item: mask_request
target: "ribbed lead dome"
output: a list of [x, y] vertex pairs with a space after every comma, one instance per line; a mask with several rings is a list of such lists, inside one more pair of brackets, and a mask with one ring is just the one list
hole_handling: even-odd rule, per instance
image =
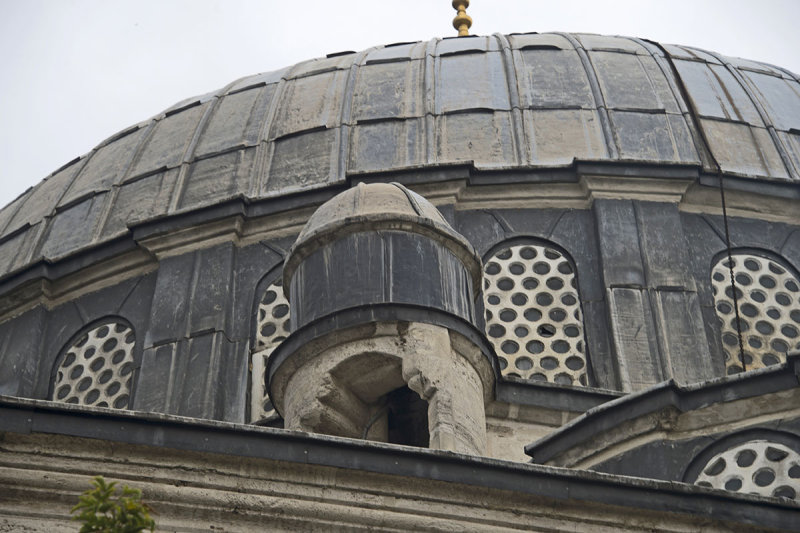
[[318, 208], [310, 218], [296, 239], [284, 267], [284, 290], [286, 290], [298, 264], [319, 247], [350, 234], [365, 232], [398, 231], [420, 234], [439, 242], [443, 248], [448, 249], [466, 265], [471, 277], [473, 286], [478, 291], [481, 285], [482, 269], [480, 257], [471, 244], [451, 227], [434, 205], [424, 198], [398, 183], [378, 183], [368, 184], [361, 183], [342, 192]]
[[54, 261], [125, 234], [137, 223], [213, 205], [235, 197], [255, 200], [344, 183], [348, 176], [469, 163], [480, 169], [559, 168], [581, 161], [630, 161], [685, 165], [742, 177], [782, 181], [800, 181], [800, 84], [796, 75], [780, 68], [684, 47], [659, 44], [632, 38], [561, 34], [522, 34], [448, 39], [392, 45], [300, 63], [285, 69], [238, 80], [217, 92], [181, 102], [155, 118], [126, 129], [58, 171], [0, 211], [0, 276], [42, 260]]

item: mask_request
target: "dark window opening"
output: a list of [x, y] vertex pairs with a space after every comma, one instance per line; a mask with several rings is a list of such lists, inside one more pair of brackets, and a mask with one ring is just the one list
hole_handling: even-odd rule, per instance
[[415, 392], [405, 386], [386, 394], [387, 412], [388, 438], [389, 443], [421, 447], [429, 447], [428, 418], [428, 404]]

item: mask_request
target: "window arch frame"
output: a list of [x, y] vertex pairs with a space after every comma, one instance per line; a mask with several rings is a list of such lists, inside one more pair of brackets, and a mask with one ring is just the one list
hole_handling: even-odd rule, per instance
[[[486, 320], [486, 285], [485, 272], [486, 266], [490, 260], [503, 250], [517, 246], [532, 245], [554, 250], [558, 253], [568, 262], [572, 269], [571, 273], [575, 282], [573, 289], [576, 294], [576, 305], [580, 313], [580, 334], [576, 338], [583, 342], [583, 353], [582, 353], [586, 383], [584, 384], [576, 380], [571, 384], [562, 384], [551, 381], [534, 380], [530, 378], [524, 378], [510, 377], [534, 383], [545, 383], [552, 385], [581, 388], [594, 387], [595, 381], [594, 374], [591, 363], [591, 352], [587, 336], [587, 330], [581, 295], [581, 283], [577, 265], [570, 252], [558, 243], [534, 235], [522, 234], [517, 234], [504, 239], [493, 244], [481, 255], [484, 267], [484, 280], [481, 286], [481, 296], [476, 307], [478, 318], [478, 324], [497, 353], [499, 349], [489, 334], [488, 324]], [[571, 355], [573, 351], [569, 351], [558, 361], [563, 362]], [[506, 374], [501, 370], [502, 378], [507, 379]], [[503, 356], [498, 352], [498, 359]]]
[[[256, 285], [250, 315], [251, 319], [248, 366], [248, 373], [246, 403], [246, 419], [248, 424], [259, 424], [259, 422], [267, 424], [279, 419], [280, 415], [273, 409], [273, 414], [264, 417], [254, 418], [254, 405], [255, 401], [253, 397], [255, 378], [254, 373], [258, 366], [255, 357], [270, 348], [259, 348], [258, 344], [259, 328], [259, 308], [266, 292], [276, 281], [281, 280], [281, 291], [283, 291], [282, 279], [284, 263], [283, 259], [267, 271], [260, 279]], [[286, 315], [286, 320], [291, 320], [291, 305]], [[265, 397], [268, 397], [265, 381], [262, 385]], [[270, 349], [270, 353], [280, 344], [279, 342]], [[263, 369], [266, 369], [266, 357], [263, 363]], [[263, 407], [263, 399], [260, 402]]]
[[56, 381], [59, 370], [71, 348], [86, 334], [108, 324], [122, 324], [126, 326], [133, 332], [134, 342], [131, 352], [132, 366], [130, 382], [128, 393], [128, 406], [123, 408], [116, 408], [112, 406], [106, 407], [87, 404], [72, 404], [84, 407], [93, 407], [120, 410], [134, 410], [142, 361], [142, 350], [136, 328], [131, 321], [121, 315], [104, 315], [85, 324], [81, 327], [64, 342], [52, 364], [48, 378], [48, 385], [46, 398], [50, 401], [61, 403], [68, 403], [55, 398], [56, 390]]
[[[800, 456], [800, 436], [790, 432], [767, 428], [755, 427], [720, 436], [694, 454], [688, 462], [678, 481], [689, 484], [696, 484], [702, 473], [715, 457], [738, 447], [754, 441], [765, 441], [769, 443], [779, 444], [792, 450]], [[794, 501], [800, 501], [800, 490], [799, 490]]]
[[[713, 329], [715, 337], [714, 344], [718, 347], [722, 365], [722, 375], [733, 375], [742, 373], [742, 371], [734, 372], [728, 372], [727, 353], [723, 337], [727, 332], [725, 326], [725, 319], [718, 308], [719, 303], [717, 295], [714, 291], [714, 272], [716, 267], [728, 260], [728, 249], [722, 249], [712, 256], [708, 271], [709, 291], [711, 297], [713, 313], [716, 318]], [[754, 256], [775, 263], [784, 269], [800, 287], [800, 271], [789, 261], [781, 255], [768, 249], [744, 246], [730, 249], [730, 255], [735, 259], [737, 255], [742, 256]], [[754, 356], [767, 353], [763, 348], [756, 348], [749, 344], [747, 336], [760, 336], [765, 337], [772, 334], [756, 333], [749, 333], [742, 328], [743, 341], [746, 354], [750, 355], [751, 363]], [[762, 368], [781, 363], [781, 357], [785, 362], [786, 354], [790, 351], [800, 348], [800, 335], [786, 351], [773, 350], [779, 354], [777, 363], [765, 364], [761, 363], [751, 369]], [[725, 279], [719, 283], [724, 284], [725, 288], [730, 288], [730, 276], [728, 267], [724, 265]], [[741, 315], [743, 304], [738, 296], [740, 315], [744, 321], [752, 318]], [[734, 349], [737, 361], [739, 356], [738, 337]], [[791, 324], [791, 318], [790, 323], [796, 330], [800, 330], [800, 323]], [[800, 292], [796, 292], [794, 296], [800, 304]], [[789, 312], [789, 317], [794, 309], [790, 301]], [[737, 282], [740, 294], [744, 295], [744, 291]], [[726, 299], [733, 305], [733, 299], [728, 295]], [[777, 319], [772, 319], [778, 326], [782, 323]], [[732, 321], [735, 314], [732, 309], [730, 316]], [[758, 350], [748, 354], [748, 348]], [[735, 327], [732, 334], [736, 336]], [[800, 305], [795, 304], [799, 311]]]

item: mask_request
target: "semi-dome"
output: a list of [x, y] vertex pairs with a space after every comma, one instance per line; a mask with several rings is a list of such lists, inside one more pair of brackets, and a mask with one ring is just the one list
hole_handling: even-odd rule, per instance
[[800, 84], [796, 75], [777, 67], [681, 46], [663, 45], [635, 38], [535, 33], [445, 39], [380, 46], [356, 53], [341, 53], [238, 80], [216, 92], [183, 101], [159, 115], [113, 135], [88, 154], [63, 167], [0, 211], [0, 274], [17, 271], [44, 259], [51, 262], [130, 233], [139, 223], [218, 204], [235, 197], [251, 201], [344, 184], [350, 178], [368, 174], [465, 164], [479, 171], [510, 170], [541, 171], [569, 167], [577, 161], [638, 162], [691, 166], [705, 172], [780, 182], [800, 181]]

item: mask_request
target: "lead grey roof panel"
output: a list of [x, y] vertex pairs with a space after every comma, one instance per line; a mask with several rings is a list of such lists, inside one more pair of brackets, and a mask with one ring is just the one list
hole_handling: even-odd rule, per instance
[[154, 127], [154, 131], [145, 144], [142, 152], [129, 175], [130, 177], [134, 177], [165, 168], [171, 168], [181, 164], [184, 156], [191, 143], [200, 120], [210, 104], [206, 102], [168, 116], [158, 121]]
[[234, 93], [244, 89], [249, 88], [277, 83], [282, 79], [286, 72], [290, 70], [291, 67], [287, 67], [282, 69], [259, 74], [243, 78], [237, 81], [229, 87], [228, 94]]
[[588, 77], [578, 54], [575, 50], [564, 51], [551, 49], [529, 49], [520, 51], [520, 60], [517, 64], [517, 74], [520, 91], [521, 104], [526, 107], [570, 108], [568, 107], [591, 108], [595, 106]]
[[502, 54], [498, 52], [463, 54], [441, 57], [437, 61], [435, 113], [440, 114], [459, 110], [480, 108], [498, 110], [510, 110], [508, 87]]
[[796, 81], [755, 72], [744, 71], [743, 76], [757, 92], [770, 118], [772, 124], [778, 129], [785, 131], [792, 129], [800, 131], [800, 84]]
[[418, 42], [416, 43], [405, 43], [378, 48], [370, 51], [365, 58], [365, 65], [388, 62], [405, 61], [415, 59], [423, 59], [426, 47], [424, 42]]
[[733, 76], [724, 66], [693, 61], [675, 60], [674, 62], [697, 113], [702, 116], [749, 123], [759, 125], [764, 125], [747, 94]]
[[275, 90], [275, 83], [261, 88], [250, 89], [226, 96], [218, 103], [194, 152], [195, 157], [227, 150], [234, 146], [245, 145], [255, 145], [259, 140], [259, 136], [265, 114]]
[[400, 62], [369, 64], [358, 69], [353, 97], [352, 119], [356, 121], [371, 120], [383, 118], [405, 118], [424, 115], [423, 92], [418, 88], [422, 85], [424, 63], [418, 59]]
[[140, 127], [98, 149], [89, 159], [85, 166], [78, 175], [61, 201], [59, 205], [66, 205], [92, 192], [102, 192], [107, 190], [113, 185], [119, 183], [124, 177], [136, 152], [137, 148], [143, 140], [148, 128]]
[[80, 171], [84, 164], [84, 160], [63, 169], [42, 182], [26, 196], [20, 208], [14, 215], [5, 229], [4, 234], [9, 234], [27, 224], [36, 224], [46, 217], [51, 216], [64, 193], [73, 181], [76, 174]]
[[661, 72], [652, 57], [599, 51], [589, 53], [602, 88], [606, 103], [610, 108], [648, 110], [666, 110], [672, 112], [677, 112], [677, 105]]
[[294, 79], [284, 87], [278, 107], [278, 112], [272, 125], [271, 138], [278, 138], [290, 134], [309, 130], [320, 127], [334, 127], [338, 125], [341, 111], [345, 85], [347, 78], [346, 71], [335, 70], [300, 78]]
[[[660, 45], [623, 37], [558, 34], [517, 34], [401, 44], [303, 62], [292, 67], [239, 79], [222, 90], [184, 100], [158, 116], [105, 141], [81, 161], [57, 173], [0, 212], [0, 243], [18, 240], [24, 251], [0, 262], [0, 275], [30, 263], [36, 249], [56, 259], [126, 232], [130, 224], [209, 206], [239, 196], [253, 200], [346, 182], [348, 174], [472, 162], [479, 168], [516, 168], [562, 166], [576, 160], [700, 164], [697, 148], [707, 147], [724, 172], [751, 179], [800, 181], [800, 89], [795, 75], [770, 65], [725, 57], [684, 46]], [[13, 231], [25, 231], [24, 239], [13, 239]], [[710, 159], [707, 170], [716, 171]]]

